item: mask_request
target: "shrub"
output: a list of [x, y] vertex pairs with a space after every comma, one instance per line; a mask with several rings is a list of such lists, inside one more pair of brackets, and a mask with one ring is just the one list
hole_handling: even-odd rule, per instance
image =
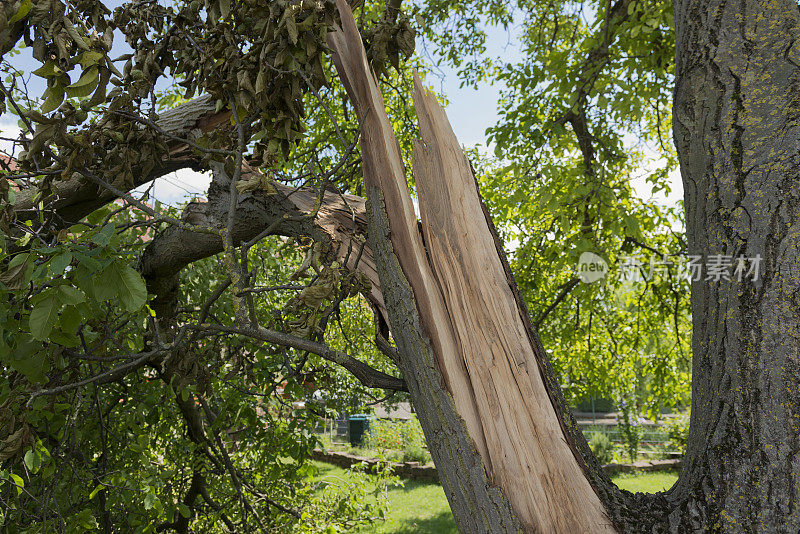
[[619, 402], [618, 423], [621, 433], [624, 445], [631, 462], [635, 462], [637, 460], [640, 443], [643, 435], [643, 429], [642, 424], [644, 421], [636, 412], [636, 406], [632, 403], [628, 403], [624, 400]]
[[407, 446], [403, 451], [402, 462], [418, 462], [421, 464], [426, 464], [428, 456], [426, 449], [415, 445]]
[[400, 420], [383, 419], [373, 420], [370, 423], [370, 427], [364, 438], [363, 447], [381, 450], [393, 449], [396, 450], [404, 450], [410, 447], [426, 448], [426, 444], [422, 430], [418, 420], [415, 417], [406, 421]]
[[675, 450], [683, 454], [685, 453], [686, 445], [688, 437], [689, 424], [690, 420], [690, 410], [687, 410], [682, 413], [665, 421], [662, 425], [663, 430], [667, 435], [668, 440], [667, 444], [670, 449]]
[[607, 435], [602, 432], [594, 432], [589, 441], [589, 446], [600, 464], [605, 464], [612, 463], [614, 459], [614, 448], [613, 444]]

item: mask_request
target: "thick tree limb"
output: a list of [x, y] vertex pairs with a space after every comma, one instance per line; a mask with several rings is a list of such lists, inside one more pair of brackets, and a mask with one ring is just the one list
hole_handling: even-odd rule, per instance
[[[371, 250], [366, 246], [359, 257], [357, 253], [366, 238], [365, 199], [351, 195], [343, 195], [325, 191], [321, 205], [312, 219], [319, 192], [310, 188], [293, 188], [279, 184], [273, 184], [279, 194], [256, 192], [241, 195], [234, 215], [232, 239], [236, 245], [252, 240], [277, 223], [273, 230], [274, 235], [307, 236], [327, 246], [344, 266], [367, 276], [372, 285], [369, 297], [370, 304], [385, 318], [386, 311]], [[177, 296], [177, 276], [180, 270], [192, 262], [222, 252], [223, 244], [220, 237], [172, 227], [154, 238], [143, 254], [141, 271], [148, 283], [148, 291], [156, 295], [153, 309], [161, 315]], [[226, 224], [228, 201], [228, 180], [221, 167], [217, 167], [209, 192], [209, 202], [204, 204], [191, 204], [186, 214], [195, 225], [221, 227]], [[247, 167], [242, 179], [247, 180], [250, 174], [261, 171]]]
[[[230, 115], [229, 111], [217, 112], [214, 100], [208, 94], [164, 112], [156, 124], [161, 129], [173, 137], [191, 139], [217, 128], [227, 120]], [[52, 188], [56, 197], [52, 206], [59, 218], [67, 223], [76, 222], [116, 198], [111, 192], [102, 189], [80, 174], [75, 174], [67, 180], [54, 182]], [[130, 187], [132, 189], [159, 177], [183, 168], [192, 167], [196, 164], [196, 157], [185, 143], [173, 140], [169, 145], [170, 149], [169, 159], [158, 162], [151, 174], [137, 177]], [[25, 218], [25, 213], [34, 209], [33, 201], [34, 191], [22, 191], [18, 195], [13, 208], [20, 218]]]

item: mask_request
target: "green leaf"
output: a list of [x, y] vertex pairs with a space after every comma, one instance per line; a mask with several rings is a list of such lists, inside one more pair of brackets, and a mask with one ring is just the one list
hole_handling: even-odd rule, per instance
[[75, 88], [90, 85], [96, 84], [99, 78], [99, 71], [97, 66], [92, 66], [85, 70], [79, 80], [75, 82], [68, 86], [68, 88]]
[[147, 296], [146, 285], [140, 274], [130, 267], [126, 265], [120, 269], [120, 285], [118, 289], [118, 295], [123, 305], [127, 310], [132, 312], [138, 310], [145, 304]]
[[75, 305], [85, 301], [85, 294], [80, 290], [69, 285], [61, 285], [58, 289], [58, 295], [60, 302], [64, 305]]
[[68, 86], [65, 90], [66, 94], [69, 98], [81, 98], [86, 97], [93, 93], [96, 88], [96, 84], [94, 85], [87, 85], [73, 88]]
[[32, 449], [27, 451], [24, 457], [24, 462], [27, 468], [34, 474], [38, 472], [42, 464], [42, 460], [38, 452]]
[[179, 512], [183, 517], [188, 519], [191, 515], [191, 511], [188, 506], [187, 506], [183, 503], [178, 503], [177, 506]]
[[158, 500], [154, 492], [150, 490], [145, 497], [144, 502], [144, 506], [146, 510], [152, 509], [157, 501]]
[[45, 78], [59, 75], [63, 72], [56, 64], [55, 60], [49, 60], [40, 67], [32, 72], [34, 75]]
[[92, 491], [89, 496], [90, 500], [94, 498], [104, 487], [102, 484], [98, 484]]
[[112, 236], [116, 226], [112, 223], [108, 223], [100, 231], [91, 237], [91, 241], [96, 244], [103, 247], [109, 245]]
[[17, 495], [20, 495], [22, 492], [24, 487], [24, 483], [23, 479], [19, 476], [15, 474], [11, 473], [10, 476], [13, 482], [16, 486]]
[[71, 262], [73, 258], [72, 253], [67, 251], [53, 257], [50, 261], [49, 266], [53, 274], [57, 276], [63, 274], [66, 268]]
[[65, 93], [63, 88], [58, 84], [54, 84], [43, 93], [45, 100], [40, 109], [42, 113], [49, 113], [58, 108], [64, 99]]
[[100, 300], [105, 300], [116, 296], [124, 308], [130, 312], [138, 310], [145, 304], [147, 295], [145, 283], [140, 275], [128, 265], [115, 262], [105, 269], [98, 278], [95, 288], [96, 297]]
[[82, 321], [82, 315], [78, 309], [74, 306], [68, 306], [61, 312], [60, 325], [61, 329], [64, 333], [73, 334], [76, 332]]
[[96, 89], [99, 79], [99, 68], [95, 65], [85, 70], [79, 80], [66, 87], [67, 94], [71, 97], [81, 97], [86, 96]]
[[32, 6], [31, 0], [23, 0], [23, 1], [18, 11], [9, 19], [8, 23], [13, 24], [21, 20], [26, 17], [30, 10]]
[[102, 53], [96, 51], [90, 50], [82, 53], [79, 57], [79, 62], [83, 68], [87, 68], [93, 65], [97, 65], [103, 57]]
[[31, 312], [29, 319], [29, 323], [31, 335], [37, 340], [44, 341], [50, 333], [56, 322], [61, 305], [55, 293], [50, 293], [47, 297], [43, 299], [36, 304]]

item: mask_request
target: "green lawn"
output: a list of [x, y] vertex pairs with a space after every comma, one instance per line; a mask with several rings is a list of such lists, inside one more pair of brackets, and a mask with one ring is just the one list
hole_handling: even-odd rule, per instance
[[653, 493], [669, 489], [677, 479], [677, 473], [673, 471], [648, 473], [634, 474], [622, 474], [612, 478], [613, 482], [622, 489], [634, 492]]
[[[406, 480], [404, 486], [392, 488], [389, 492], [391, 507], [385, 522], [363, 527], [356, 532], [363, 534], [458, 534], [444, 493], [440, 485]], [[676, 481], [678, 475], [674, 472], [635, 474], [620, 475], [611, 479], [622, 489], [637, 492], [655, 492], [667, 489]], [[343, 469], [327, 464], [314, 462], [320, 470], [320, 475], [342, 475]]]

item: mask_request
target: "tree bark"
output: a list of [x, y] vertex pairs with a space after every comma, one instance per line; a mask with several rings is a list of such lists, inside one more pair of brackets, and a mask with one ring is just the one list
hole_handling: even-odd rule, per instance
[[[54, 182], [52, 187], [55, 198], [51, 205], [64, 227], [80, 220], [97, 209], [114, 200], [116, 196], [76, 172], [69, 180]], [[230, 117], [230, 111], [216, 112], [215, 102], [210, 95], [204, 95], [167, 111], [156, 121], [156, 125], [163, 133], [182, 139], [194, 140], [201, 134], [219, 127]], [[198, 159], [186, 144], [173, 139], [169, 141], [170, 153], [166, 160], [158, 161], [153, 171], [149, 174], [136, 177], [136, 181], [129, 187], [131, 189], [174, 171], [195, 166]], [[14, 210], [18, 219], [23, 220], [37, 216], [33, 200], [36, 190], [23, 190], [17, 197], [14, 204]]]
[[800, 317], [797, 310], [800, 303], [800, 126], [800, 13], [796, 2], [789, 0], [763, 0], [717, 1], [681, 0], [675, 2], [677, 77], [674, 106], [674, 134], [684, 185], [689, 255], [702, 255], [706, 265], [712, 255], [761, 257], [761, 276], [715, 280], [706, 276], [692, 284], [693, 346], [693, 392], [691, 426], [683, 473], [669, 497], [678, 504], [669, 521], [673, 529], [767, 532], [800, 532]]
[[540, 344], [518, 295], [493, 228], [484, 211], [471, 168], [435, 98], [423, 91], [417, 78], [414, 98], [422, 136], [414, 152], [415, 177], [420, 197], [424, 237], [419, 232], [398, 147], [387, 118], [375, 77], [369, 70], [359, 35], [349, 8], [339, 0], [343, 29], [328, 34], [338, 71], [360, 120], [364, 178], [368, 191], [369, 234], [394, 337], [398, 345], [401, 366], [459, 528], [465, 532], [614, 532], [600, 496], [619, 495], [587, 464], [576, 442], [584, 440], [563, 417], [567, 410], [546, 365]]

